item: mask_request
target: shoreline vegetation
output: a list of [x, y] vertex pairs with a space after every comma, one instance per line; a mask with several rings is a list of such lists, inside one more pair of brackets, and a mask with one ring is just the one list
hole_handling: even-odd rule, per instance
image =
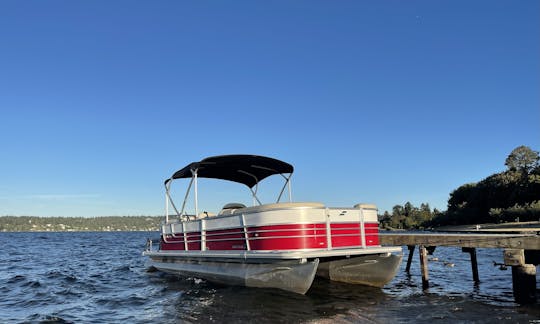
[[[428, 203], [422, 203], [419, 208], [407, 202], [403, 205], [396, 205], [392, 208], [392, 212], [385, 211], [379, 218], [381, 230], [420, 230], [448, 228], [461, 228], [486, 229], [491, 226], [498, 227], [503, 224], [534, 222], [533, 228], [537, 228], [540, 221], [540, 157], [538, 152], [522, 145], [514, 149], [505, 160], [506, 170], [489, 176], [476, 183], [468, 183], [461, 186], [449, 194], [448, 206], [446, 211], [432, 210]], [[97, 217], [48, 217], [26, 216], [0, 216], [0, 232], [87, 231], [157, 231], [164, 216], [119, 216]]]
[[409, 202], [404, 205], [394, 205], [391, 214], [387, 212], [380, 216], [381, 229], [398, 230], [415, 230], [440, 228], [446, 226], [453, 226], [531, 222], [540, 222], [540, 154], [526, 146], [519, 146], [512, 151], [505, 160], [506, 170], [489, 176], [476, 183], [468, 183], [459, 187], [449, 194], [448, 204], [446, 211], [431, 210], [428, 203], [422, 203], [419, 208], [414, 206]]
[[164, 217], [162, 216], [115, 216], [93, 217], [48, 217], [26, 216], [0, 216], [0, 232], [97, 232], [124, 231], [155, 231], [159, 230], [160, 223]]

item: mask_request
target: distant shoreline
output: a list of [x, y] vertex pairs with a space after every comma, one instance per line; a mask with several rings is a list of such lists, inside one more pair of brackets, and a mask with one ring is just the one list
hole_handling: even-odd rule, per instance
[[28, 231], [8, 231], [6, 230], [0, 231], [0, 233], [107, 233], [116, 232], [120, 233], [124, 232], [154, 232], [159, 233], [159, 228], [154, 228], [156, 229], [151, 229], [145, 230], [147, 229], [137, 230], [119, 230], [121, 229], [115, 230], [91, 230], [93, 231], [87, 230], [74, 230], [66, 231], [68, 230], [52, 231], [32, 231], [34, 230]]
[[49, 217], [27, 216], [0, 216], [0, 232], [121, 232], [144, 231], [158, 231], [163, 217], [161, 216], [111, 216], [89, 217]]

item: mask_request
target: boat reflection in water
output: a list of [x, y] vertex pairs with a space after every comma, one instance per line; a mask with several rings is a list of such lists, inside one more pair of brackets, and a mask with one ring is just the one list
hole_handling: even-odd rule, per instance
[[[166, 195], [166, 220], [162, 223], [159, 248], [155, 251], [150, 244], [143, 253], [150, 258], [149, 265], [161, 271], [188, 276], [195, 276], [214, 282], [252, 287], [275, 288], [302, 294], [307, 293], [316, 275], [335, 281], [379, 287], [383, 286], [395, 276], [401, 261], [401, 247], [382, 247], [379, 243], [376, 205], [360, 204], [347, 208], [326, 207], [323, 203], [307, 202], [292, 202], [290, 181], [293, 171], [293, 165], [272, 158], [254, 155], [226, 155], [207, 158], [190, 164], [176, 172], [165, 181]], [[226, 180], [245, 185], [251, 190], [254, 206], [247, 207], [239, 203], [226, 203], [218, 214], [199, 212], [197, 182], [198, 178], [208, 178]], [[256, 194], [260, 181], [274, 175], [283, 177], [284, 183], [275, 203], [262, 204]], [[179, 211], [170, 196], [173, 179], [190, 179], [182, 206]], [[194, 192], [195, 214], [187, 214], [184, 209], [190, 192]], [[279, 202], [287, 188], [289, 202]], [[173, 217], [168, 214], [171, 207], [177, 214]]]

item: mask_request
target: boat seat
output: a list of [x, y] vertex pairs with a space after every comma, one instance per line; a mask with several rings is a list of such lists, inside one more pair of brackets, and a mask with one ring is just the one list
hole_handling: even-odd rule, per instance
[[363, 203], [359, 203], [355, 205], [352, 207], [357, 208], [361, 208], [367, 210], [377, 210], [377, 206], [375, 204]]
[[216, 216], [216, 214], [211, 212], [201, 212], [200, 214], [199, 212], [197, 219], [200, 219], [210, 217]]
[[224, 205], [222, 209], [232, 209], [245, 208], [246, 206], [244, 204], [240, 203], [236, 203], [232, 202], [234, 203], [229, 203], [225, 205]]
[[284, 209], [307, 208], [324, 208], [325, 206], [324, 204], [316, 202], [291, 202], [287, 203], [279, 203], [265, 204], [257, 206], [248, 207], [237, 209], [233, 213], [252, 213], [268, 211], [273, 210]]
[[227, 203], [227, 204], [223, 206], [222, 210], [220, 211], [218, 215], [220, 216], [225, 215], [230, 215], [234, 213], [236, 209], [246, 208], [246, 206], [244, 204], [240, 203]]

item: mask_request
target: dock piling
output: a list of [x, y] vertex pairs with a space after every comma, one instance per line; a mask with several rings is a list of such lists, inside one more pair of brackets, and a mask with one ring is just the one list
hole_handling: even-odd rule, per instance
[[536, 266], [529, 264], [524, 264], [519, 266], [512, 266], [512, 275], [513, 291], [514, 297], [516, 302], [520, 304], [531, 304], [536, 302]]
[[528, 304], [536, 302], [536, 266], [532, 264], [525, 264], [525, 254], [523, 249], [505, 249], [504, 256], [505, 264], [512, 266], [512, 280], [514, 297], [516, 302], [520, 304]]
[[425, 290], [429, 288], [429, 278], [428, 265], [427, 254], [427, 250], [424, 245], [420, 245], [419, 248], [420, 261], [422, 277], [422, 286], [423, 290]]
[[410, 274], [410, 269], [412, 261], [413, 255], [414, 255], [415, 245], [408, 245], [408, 249], [409, 251], [407, 263], [406, 268], [406, 273]]
[[477, 259], [476, 253], [476, 249], [475, 248], [467, 247], [463, 247], [461, 252], [465, 252], [470, 254], [472, 272], [473, 276], [473, 279], [475, 283], [479, 283], [480, 282], [479, 277]]

